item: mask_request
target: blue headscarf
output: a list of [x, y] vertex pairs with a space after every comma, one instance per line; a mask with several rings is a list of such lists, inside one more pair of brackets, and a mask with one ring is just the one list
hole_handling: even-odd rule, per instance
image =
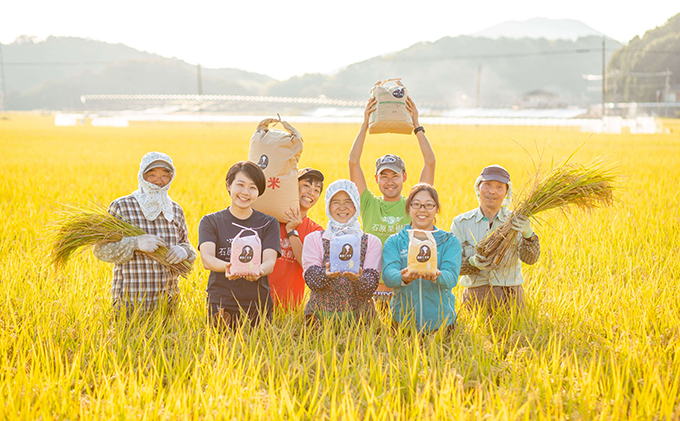
[[[328, 226], [323, 236], [329, 239], [336, 236], [349, 234], [360, 235], [364, 234], [358, 221], [360, 213], [360, 196], [357, 188], [355, 184], [349, 180], [341, 179], [333, 182], [326, 188], [325, 197], [325, 212], [329, 219]], [[345, 223], [340, 223], [333, 218], [330, 212], [330, 202], [334, 195], [341, 191], [347, 192], [352, 201], [356, 210], [354, 215]]]

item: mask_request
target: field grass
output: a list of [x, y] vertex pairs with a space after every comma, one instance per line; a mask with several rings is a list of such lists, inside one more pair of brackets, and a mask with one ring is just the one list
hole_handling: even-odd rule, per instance
[[[671, 133], [655, 135], [593, 135], [574, 157], [578, 163], [603, 155], [617, 164], [622, 177], [617, 206], [589, 214], [576, 213], [570, 218], [551, 212], [534, 229], [541, 236], [542, 256], [536, 265], [524, 268], [528, 306], [525, 313], [488, 316], [459, 310], [459, 328], [451, 338], [437, 334], [420, 337], [379, 327], [326, 326], [318, 331], [302, 328], [301, 314], [277, 315], [272, 325], [224, 334], [207, 327], [204, 303], [208, 272], [197, 265], [188, 279], [181, 282], [182, 301], [177, 313], [165, 321], [159, 317], [134, 317], [128, 324], [113, 320], [109, 293], [111, 267], [85, 252], [57, 273], [45, 264], [48, 245], [43, 241], [46, 225], [57, 219], [63, 203], [108, 202], [135, 190], [139, 162], [144, 153], [155, 149], [170, 154], [178, 172], [170, 193], [183, 206], [194, 245], [201, 216], [229, 205], [223, 179], [230, 165], [245, 158], [254, 124], [133, 123], [129, 128], [55, 127], [51, 116], [7, 113], [0, 124], [0, 394], [5, 404], [0, 409], [1, 419], [421, 419], [680, 419], [680, 123], [664, 121]], [[589, 136], [566, 128], [429, 126], [426, 130], [438, 157], [436, 184], [444, 203], [437, 225], [448, 230], [454, 216], [477, 206], [472, 186], [481, 168], [494, 162], [506, 166], [517, 188], [536, 170], [531, 160], [542, 156], [544, 164], [569, 154]], [[301, 165], [321, 168], [329, 181], [348, 176], [346, 160], [356, 125], [298, 125], [306, 141]], [[406, 159], [410, 187], [417, 179], [422, 162], [414, 136], [382, 135], [368, 137], [362, 166], [371, 175], [375, 157], [390, 151]], [[310, 217], [326, 225], [322, 203], [312, 210]]]

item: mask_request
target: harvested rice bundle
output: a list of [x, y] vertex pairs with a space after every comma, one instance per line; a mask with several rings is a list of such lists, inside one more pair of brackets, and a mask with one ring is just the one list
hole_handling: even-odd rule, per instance
[[512, 229], [513, 221], [520, 215], [533, 219], [538, 213], [553, 209], [558, 209], [564, 212], [569, 211], [572, 206], [586, 211], [610, 205], [614, 202], [613, 193], [615, 186], [616, 176], [612, 168], [605, 165], [602, 160], [585, 165], [567, 163], [553, 168], [543, 177], [539, 170], [525, 188], [526, 193], [513, 210], [513, 216], [509, 219], [490, 236], [477, 243], [477, 253], [490, 258], [494, 266], [499, 266], [509, 250], [516, 254], [517, 233]]
[[[60, 266], [64, 265], [78, 249], [94, 246], [101, 243], [121, 241], [123, 237], [143, 235], [148, 234], [135, 225], [128, 222], [119, 217], [115, 217], [108, 213], [105, 207], [94, 204], [86, 207], [66, 206], [70, 209], [65, 212], [65, 217], [53, 224], [53, 231], [51, 235], [53, 246], [49, 256], [51, 263]], [[169, 264], [165, 258], [168, 248], [160, 245], [154, 253], [143, 253], [168, 268], [172, 273], [186, 277], [191, 272], [191, 266], [186, 260], [176, 264]]]

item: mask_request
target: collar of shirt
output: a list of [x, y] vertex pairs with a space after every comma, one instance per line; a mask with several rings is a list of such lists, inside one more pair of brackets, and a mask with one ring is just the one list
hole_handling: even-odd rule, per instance
[[[509, 216], [511, 212], [505, 207], [501, 207], [495, 218], [499, 220], [502, 224], [506, 221]], [[474, 218], [476, 223], [479, 223], [481, 221], [488, 221], [488, 219], [483, 213], [480, 206], [475, 211]]]

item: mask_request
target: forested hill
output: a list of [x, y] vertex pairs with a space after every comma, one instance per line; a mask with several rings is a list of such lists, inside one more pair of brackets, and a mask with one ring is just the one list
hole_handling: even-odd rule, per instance
[[[582, 105], [598, 101], [600, 93], [587, 91], [587, 87], [594, 84], [583, 79], [583, 74], [601, 74], [602, 64], [601, 50], [603, 38], [594, 36], [580, 38], [575, 41], [567, 40], [488, 38], [465, 36], [443, 38], [435, 42], [418, 43], [404, 50], [353, 64], [329, 76], [313, 74], [292, 78], [269, 87], [267, 94], [290, 96], [294, 95], [313, 96], [323, 94], [330, 97], [351, 98], [367, 98], [370, 88], [376, 81], [400, 76], [413, 95], [421, 102], [436, 103], [446, 103], [452, 106], [473, 106], [476, 99], [477, 73], [481, 65], [481, 106], [508, 106], [517, 102], [527, 93], [541, 91], [552, 94], [558, 101], [571, 104]], [[615, 50], [621, 47], [620, 43], [611, 39], [606, 39], [607, 57]]]
[[[7, 109], [60, 109], [80, 107], [80, 94], [197, 94], [197, 67], [175, 58], [166, 58], [123, 45], [73, 37], [51, 37], [43, 41], [36, 41], [29, 37], [22, 37], [10, 44], [2, 45]], [[204, 94], [242, 94], [257, 95], [261, 93], [265, 85], [274, 81], [272, 77], [236, 69], [202, 69], [203, 90]]]
[[[664, 100], [663, 95], [668, 87], [680, 90], [677, 86], [680, 82], [680, 13], [668, 20], [664, 25], [648, 31], [641, 38], [636, 36], [629, 43], [614, 54], [609, 63], [608, 70], [612, 73], [608, 87], [608, 94], [612, 100], [650, 102], [657, 100], [657, 90], [660, 94], [660, 100]], [[666, 74], [660, 74], [670, 70], [671, 73], [667, 83]], [[613, 99], [614, 91], [614, 84], [616, 84], [617, 98]]]
[[[538, 92], [550, 98], [553, 103], [583, 105], [599, 101], [599, 92], [587, 90], [594, 83], [584, 80], [582, 74], [601, 74], [601, 52], [602, 38], [597, 36], [583, 37], [576, 40], [519, 39], [458, 36], [413, 45], [403, 50], [350, 65], [330, 75], [308, 74], [280, 82], [268, 76], [235, 69], [203, 69], [203, 94], [268, 95], [306, 97], [324, 95], [328, 97], [363, 100], [368, 96], [371, 86], [378, 80], [401, 77], [417, 102], [448, 107], [476, 105], [477, 75], [481, 65], [481, 105], [490, 107], [516, 105], [526, 94]], [[81, 107], [79, 96], [87, 94], [197, 94], [197, 68], [183, 61], [139, 51], [121, 44], [112, 44], [86, 39], [63, 37], [50, 37], [39, 43], [25, 37], [3, 47], [5, 67], [6, 105], [8, 109], [60, 109]], [[622, 46], [616, 41], [607, 39], [607, 55]]]

